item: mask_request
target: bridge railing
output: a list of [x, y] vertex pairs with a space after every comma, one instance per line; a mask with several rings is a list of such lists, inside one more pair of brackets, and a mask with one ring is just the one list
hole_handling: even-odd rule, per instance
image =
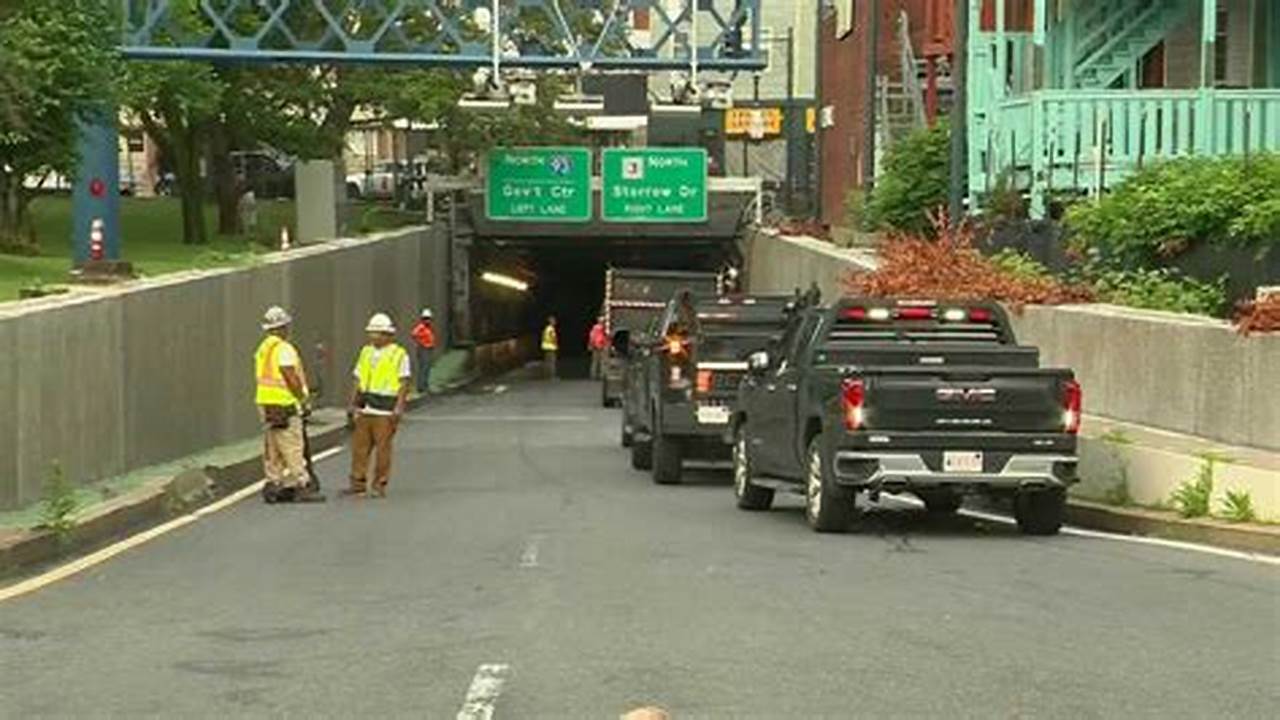
[[1098, 192], [1110, 188], [1146, 163], [1194, 155], [1243, 155], [1280, 151], [1280, 89], [1208, 90], [1081, 91], [1047, 90], [996, 103], [989, 119], [985, 153], [974, 188], [993, 188], [1003, 173], [1017, 189], [1032, 190], [1033, 196], [1055, 190]]

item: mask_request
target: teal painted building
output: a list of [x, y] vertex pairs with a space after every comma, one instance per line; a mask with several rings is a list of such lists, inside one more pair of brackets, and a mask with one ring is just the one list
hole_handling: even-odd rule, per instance
[[1033, 215], [1042, 216], [1053, 196], [1095, 194], [1113, 186], [1144, 164], [1177, 157], [1280, 151], [1280, 0], [966, 0], [971, 4], [968, 47], [969, 199], [971, 208], [1002, 181], [1030, 196]]

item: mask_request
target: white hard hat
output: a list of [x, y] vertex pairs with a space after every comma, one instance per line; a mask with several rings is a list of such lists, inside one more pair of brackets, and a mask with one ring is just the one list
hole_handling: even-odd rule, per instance
[[261, 326], [264, 331], [268, 331], [290, 325], [293, 319], [286, 310], [279, 306], [272, 306], [265, 311]]
[[366, 327], [366, 332], [383, 333], [393, 334], [396, 330], [389, 316], [384, 313], [376, 313], [370, 319]]
[[424, 308], [421, 312], [421, 318], [428, 319], [433, 319], [433, 314], [430, 308]]

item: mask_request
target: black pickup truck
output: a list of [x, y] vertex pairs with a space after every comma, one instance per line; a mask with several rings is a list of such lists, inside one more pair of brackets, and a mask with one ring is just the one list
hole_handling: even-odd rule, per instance
[[777, 489], [804, 493], [808, 523], [817, 531], [843, 531], [856, 519], [855, 495], [913, 492], [933, 514], [955, 512], [966, 494], [984, 494], [1011, 501], [1019, 528], [1027, 534], [1055, 534], [1063, 522], [1066, 488], [1077, 480], [1077, 436], [1081, 415], [1081, 389], [1070, 370], [1038, 368], [1038, 349], [1017, 345], [1005, 312], [997, 303], [908, 301], [848, 298], [828, 307], [796, 313], [775, 351], [753, 353], [732, 422], [735, 495], [740, 508], [767, 510]]
[[728, 431], [739, 384], [747, 373], [746, 357], [778, 340], [793, 302], [792, 296], [700, 295], [683, 290], [669, 301], [645, 344], [632, 344], [624, 394], [623, 442], [631, 447], [633, 468], [652, 470], [654, 481], [661, 484], [679, 483], [684, 459], [728, 460], [731, 437]]

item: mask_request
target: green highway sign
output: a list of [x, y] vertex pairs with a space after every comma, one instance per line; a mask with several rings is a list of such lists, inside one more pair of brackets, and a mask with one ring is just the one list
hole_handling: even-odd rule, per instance
[[486, 215], [490, 220], [538, 222], [589, 222], [592, 216], [591, 171], [591, 154], [587, 148], [555, 147], [520, 147], [516, 148], [494, 148], [487, 157]]
[[707, 152], [700, 148], [646, 148], [642, 149], [604, 149], [602, 161], [602, 219], [607, 222], [631, 222], [698, 223], [707, 221]]

